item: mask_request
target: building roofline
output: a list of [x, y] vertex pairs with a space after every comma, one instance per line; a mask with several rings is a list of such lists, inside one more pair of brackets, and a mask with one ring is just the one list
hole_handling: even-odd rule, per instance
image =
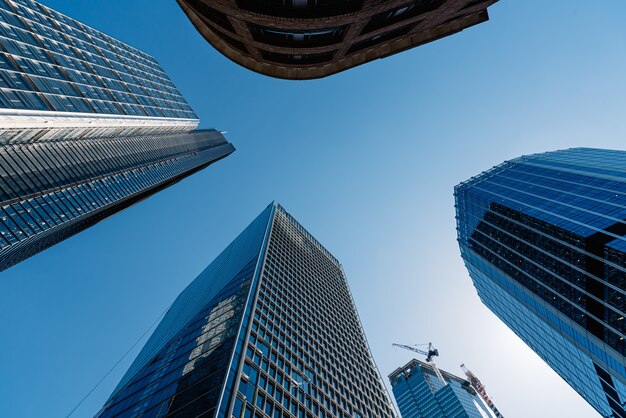
[[[413, 359], [404, 366], [397, 369], [389, 375], [390, 382], [394, 380], [401, 376], [405, 371], [418, 367], [420, 368], [424, 368], [433, 373], [435, 373], [433, 367], [429, 364], [425, 362], [421, 361], [417, 359]], [[471, 389], [471, 385], [469, 381], [444, 370], [440, 369], [439, 370], [445, 379], [458, 382], [463, 386], [466, 386]]]

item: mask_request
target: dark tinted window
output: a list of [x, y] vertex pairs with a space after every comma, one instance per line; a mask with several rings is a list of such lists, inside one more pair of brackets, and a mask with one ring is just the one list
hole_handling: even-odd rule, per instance
[[355, 12], [361, 9], [363, 5], [363, 0], [238, 0], [237, 5], [242, 9], [264, 14], [283, 17], [304, 18], [316, 18], [330, 16], [335, 16], [343, 14]]
[[352, 53], [357, 52], [370, 47], [393, 39], [404, 35], [408, 33], [412, 28], [416, 26], [416, 22], [391, 31], [386, 33], [380, 34], [364, 40], [357, 42], [350, 47], [347, 53]]
[[363, 29], [362, 34], [370, 32], [417, 16], [434, 10], [441, 6], [446, 0], [418, 0], [418, 1], [380, 13], [373, 16], [368, 24]]
[[277, 46], [297, 48], [305, 48], [326, 46], [335, 44], [341, 42], [344, 33], [345, 27], [338, 27], [307, 31], [296, 31], [284, 29], [278, 29], [254, 25], [250, 24], [250, 30], [255, 41]]
[[295, 65], [310, 65], [322, 63], [332, 60], [335, 51], [312, 54], [284, 54], [275, 52], [260, 50], [263, 59], [277, 63]]

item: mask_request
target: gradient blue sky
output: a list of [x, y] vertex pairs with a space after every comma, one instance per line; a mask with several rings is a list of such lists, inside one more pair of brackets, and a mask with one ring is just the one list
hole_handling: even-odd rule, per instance
[[[413, 357], [390, 346], [393, 341], [411, 344], [433, 341], [440, 351], [439, 366], [458, 374], [463, 361], [481, 378], [506, 418], [546, 417], [561, 418], [598, 416], [582, 399], [480, 303], [461, 260], [456, 242], [452, 186], [502, 161], [524, 154], [577, 146], [625, 149], [626, 127], [626, 6], [622, 0], [587, 1], [502, 0], [490, 9], [491, 21], [459, 34], [322, 80], [299, 82], [275, 80], [245, 70], [218, 54], [197, 34], [174, 0], [47, 0], [43, 3], [156, 56], [199, 115], [203, 126], [224, 130], [238, 149], [232, 156], [131, 208], [1, 274], [0, 281], [0, 417], [64, 417], [151, 324], [177, 295], [272, 199], [279, 201], [340, 259], [344, 266], [375, 358], [384, 376]], [[123, 361], [73, 416], [90, 417], [99, 409], [140, 348]]]

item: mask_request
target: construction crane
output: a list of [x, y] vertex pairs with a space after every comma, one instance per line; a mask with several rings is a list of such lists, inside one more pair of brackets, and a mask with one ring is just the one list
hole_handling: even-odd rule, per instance
[[429, 364], [431, 362], [433, 357], [438, 356], [439, 356], [438, 350], [433, 347], [432, 343], [429, 343], [428, 347], [428, 351], [427, 351], [417, 348], [417, 345], [413, 346], [404, 345], [395, 343], [392, 343], [393, 346], [416, 352], [422, 354], [426, 356], [426, 360]]
[[432, 359], [437, 356], [439, 356], [438, 350], [433, 347], [432, 343], [428, 343], [428, 351], [417, 348], [417, 345], [413, 346], [406, 345], [394, 343], [393, 342], [392, 346], [401, 348], [415, 352], [426, 356], [426, 362], [431, 366], [441, 382], [445, 385], [447, 384], [440, 371]]
[[488, 395], [483, 384], [481, 382], [464, 364], [461, 364], [461, 367], [468, 379], [471, 385], [476, 391], [497, 418], [503, 418], [503, 416], [496, 407], [493, 402]]

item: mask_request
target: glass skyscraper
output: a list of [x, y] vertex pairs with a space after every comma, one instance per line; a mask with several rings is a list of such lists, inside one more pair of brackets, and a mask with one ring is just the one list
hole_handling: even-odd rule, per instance
[[390, 418], [396, 415], [372, 357], [341, 265], [322, 245], [279, 205], [271, 204], [182, 292], [172, 305], [99, 414], [98, 418], [119, 417], [272, 417], [311, 418], [315, 417], [366, 418]]
[[219, 132], [212, 130], [193, 131], [199, 123], [197, 117], [155, 59], [144, 53], [32, 0], [0, 0], [0, 271], [74, 234], [230, 154], [234, 149]]
[[579, 148], [526, 156], [506, 162], [457, 186], [455, 190], [458, 238], [462, 255], [481, 300], [604, 417], [625, 417], [626, 385], [625, 305], [626, 281], [626, 152]]
[[440, 369], [441, 379], [438, 375], [431, 364], [414, 359], [404, 366], [398, 369], [389, 375], [393, 393], [403, 418], [444, 418], [448, 417], [461, 418], [490, 418], [494, 416], [467, 380], [463, 379]]

